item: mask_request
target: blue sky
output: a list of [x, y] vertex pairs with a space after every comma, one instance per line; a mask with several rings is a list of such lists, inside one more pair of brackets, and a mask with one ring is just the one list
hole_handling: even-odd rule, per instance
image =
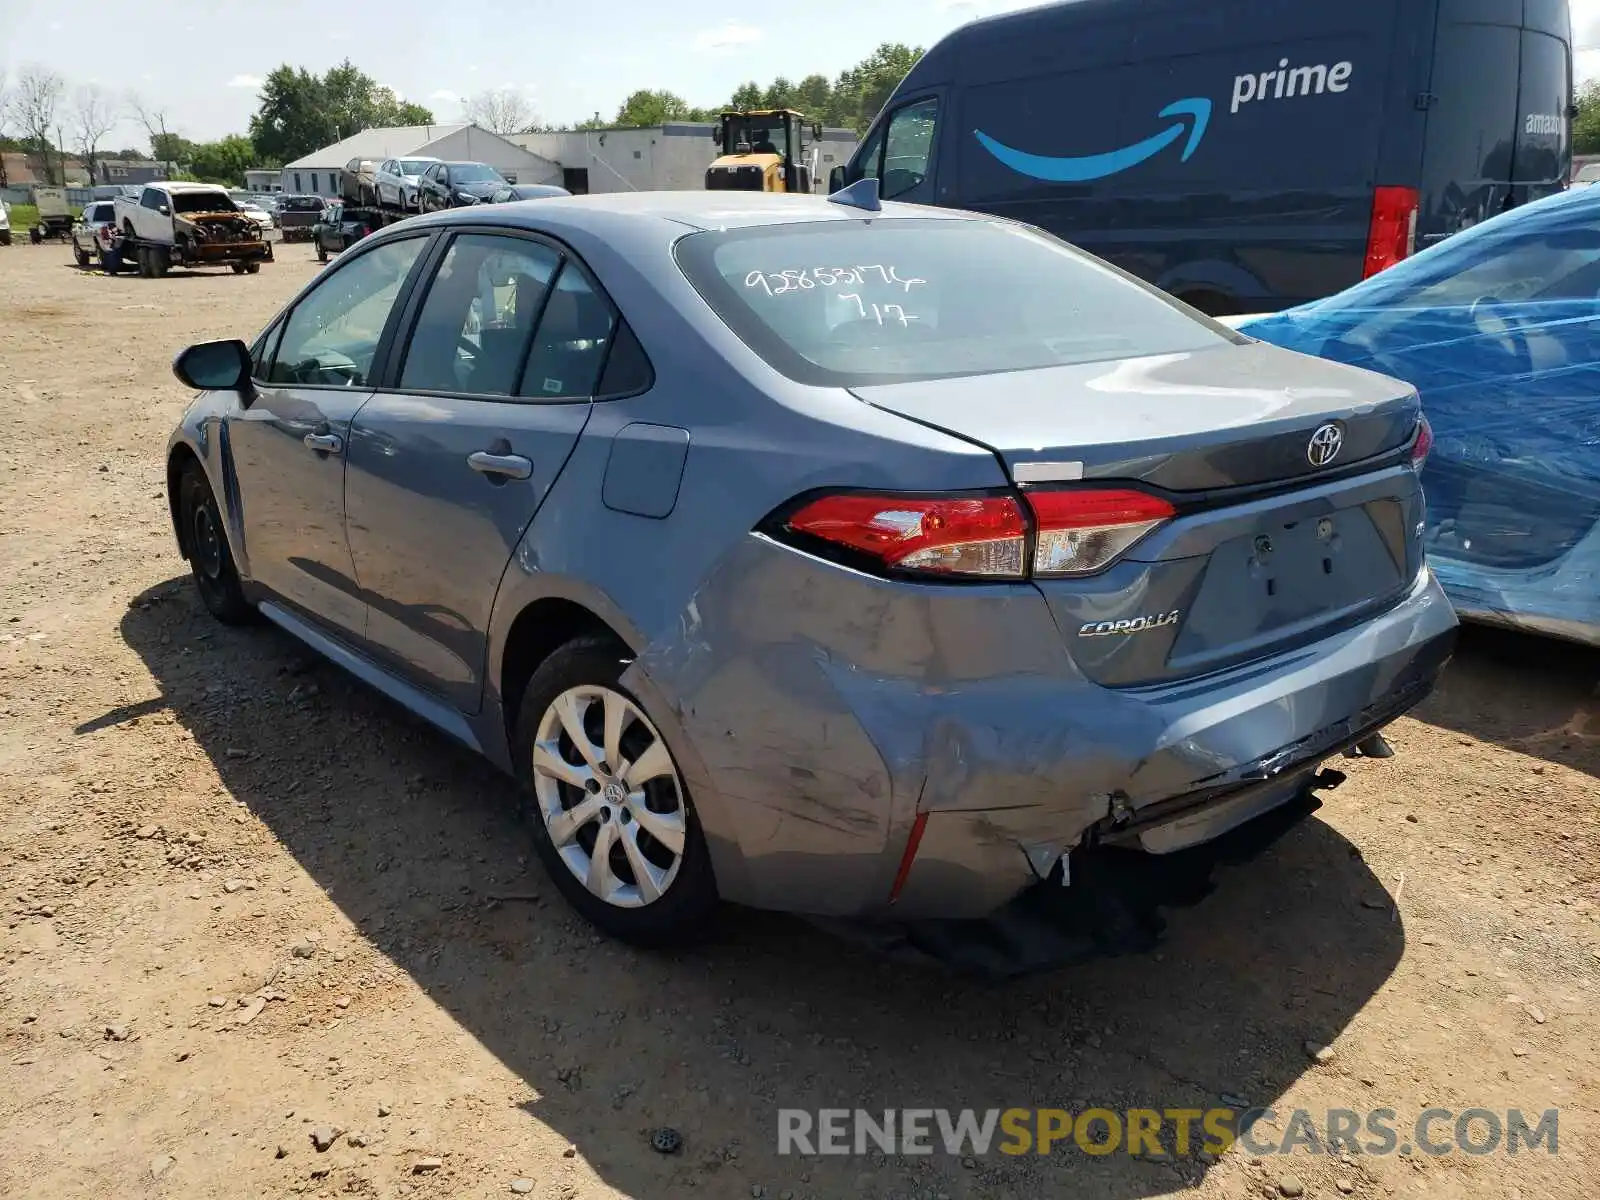
[[[721, 105], [739, 83], [752, 78], [764, 83], [781, 73], [797, 78], [818, 71], [833, 76], [888, 40], [924, 45], [978, 14], [1023, 6], [1027, 0], [819, 0], [789, 5], [757, 5], [731, 18], [739, 6], [695, 0], [677, 2], [510, 0], [158, 0], [129, 7], [85, 9], [55, 0], [0, 0], [0, 72], [38, 61], [54, 68], [72, 84], [93, 81], [120, 94], [136, 90], [150, 105], [167, 110], [172, 128], [197, 141], [246, 130], [260, 78], [283, 61], [320, 71], [346, 58], [405, 97], [428, 105], [440, 121], [460, 119], [460, 98], [495, 86], [523, 88], [543, 119], [561, 123], [614, 113], [627, 93], [639, 87], [669, 88], [696, 105]], [[117, 37], [101, 36], [113, 12], [161, 14], [161, 20], [116, 20]], [[143, 142], [142, 128], [127, 121], [111, 141]]]
[[[494, 86], [522, 88], [545, 121], [565, 122], [614, 113], [624, 96], [637, 87], [669, 88], [696, 105], [722, 104], [739, 83], [752, 78], [764, 83], [781, 73], [797, 78], [817, 70], [832, 77], [888, 39], [925, 45], [978, 14], [1025, 6], [1028, 0], [812, 0], [804, 4], [757, 5], [730, 18], [727, 3], [565, 0], [319, 0], [157, 0], [118, 9], [73, 6], [58, 0], [0, 0], [0, 69], [12, 75], [27, 62], [47, 63], [74, 84], [93, 81], [123, 96], [131, 91], [168, 113], [169, 127], [197, 141], [245, 130], [261, 76], [283, 61], [321, 71], [346, 57], [400, 94], [428, 105], [440, 121], [460, 119], [461, 98]], [[1575, 41], [1600, 48], [1600, 0], [1571, 0]], [[101, 36], [115, 12], [161, 13], [161, 20], [117, 20], [117, 37]], [[107, 141], [143, 145], [143, 130], [127, 120]], [[1600, 75], [1599, 49], [1578, 53], [1579, 77]]]

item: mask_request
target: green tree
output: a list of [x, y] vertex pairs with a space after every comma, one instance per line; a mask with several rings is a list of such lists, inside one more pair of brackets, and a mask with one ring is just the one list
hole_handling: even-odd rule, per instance
[[642, 89], [630, 94], [619, 109], [613, 125], [627, 127], [645, 127], [657, 125], [670, 121], [686, 121], [698, 119], [702, 114], [690, 106], [684, 99], [669, 91]]
[[257, 152], [288, 162], [337, 139], [333, 136], [334, 124], [327, 110], [327, 95], [322, 80], [305, 69], [284, 64], [273, 70], [266, 78], [260, 92], [260, 106], [250, 121], [249, 136]]
[[231, 135], [218, 141], [194, 145], [188, 159], [192, 173], [201, 181], [235, 187], [244, 186], [244, 172], [257, 164], [254, 147], [250, 139], [237, 135]]
[[781, 109], [793, 107], [795, 85], [786, 77], [780, 75], [764, 91], [760, 107], [770, 109]]
[[764, 91], [759, 84], [754, 81], [749, 81], [736, 89], [730, 99], [728, 107], [733, 110], [740, 111], [756, 109], [762, 106], [764, 98]]
[[1573, 154], [1600, 154], [1600, 80], [1591, 79], [1583, 85], [1577, 96], [1577, 114], [1573, 121], [1572, 130]]
[[152, 137], [152, 153], [156, 161], [172, 165], [189, 161], [194, 149], [194, 144], [187, 139], [175, 133], [158, 133]]
[[368, 128], [392, 125], [425, 125], [434, 123], [433, 112], [420, 105], [404, 101], [346, 59], [322, 76], [285, 64], [270, 72], [261, 90], [261, 103], [250, 124], [250, 139], [259, 158], [287, 162]]
[[855, 67], [842, 74], [836, 91], [838, 104], [835, 115], [859, 132], [864, 132], [882, 109], [894, 90], [924, 53], [920, 47], [912, 48], [900, 43], [883, 43], [870, 55]]

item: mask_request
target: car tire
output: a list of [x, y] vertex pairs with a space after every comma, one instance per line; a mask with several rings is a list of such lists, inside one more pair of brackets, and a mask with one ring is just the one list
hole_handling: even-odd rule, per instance
[[253, 261], [245, 264], [245, 273], [252, 275], [259, 273], [260, 269], [260, 262]]
[[80, 269], [85, 269], [89, 267], [91, 263], [90, 255], [80, 247], [74, 244], [73, 250], [76, 263]]
[[237, 275], [243, 275], [246, 270], [246, 264], [241, 261], [230, 264], [233, 273]]
[[207, 610], [220, 622], [231, 625], [245, 624], [255, 617], [255, 609], [245, 600], [226, 533], [226, 526], [213, 492], [203, 470], [192, 463], [183, 473], [179, 480], [178, 509], [184, 545], [198, 592]]
[[9, 247], [12, 243], [12, 235], [9, 230], [0, 232], [0, 247]]
[[[632, 655], [612, 637], [582, 637], [557, 648], [533, 673], [518, 703], [513, 752], [535, 850], [564, 899], [592, 924], [617, 939], [643, 945], [681, 944], [705, 933], [719, 899], [704, 835], [672, 751], [637, 699], [620, 681]], [[608, 727], [616, 739], [610, 751], [628, 765], [604, 761]], [[586, 821], [562, 820], [582, 808], [594, 809]], [[575, 722], [588, 743], [580, 750], [570, 731]], [[593, 850], [604, 840], [605, 853], [598, 868]]]

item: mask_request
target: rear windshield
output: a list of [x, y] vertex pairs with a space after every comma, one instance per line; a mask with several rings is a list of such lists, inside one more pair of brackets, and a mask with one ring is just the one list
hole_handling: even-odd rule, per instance
[[177, 213], [198, 213], [236, 211], [236, 207], [231, 199], [224, 193], [180, 191], [172, 193], [172, 210]]
[[115, 220], [115, 213], [113, 203], [97, 203], [92, 208], [87, 216], [87, 220], [92, 222], [109, 221]]
[[280, 208], [285, 211], [298, 212], [320, 212], [326, 202], [321, 199], [313, 196], [306, 196], [302, 197], [290, 197], [280, 202]]
[[1105, 263], [1037, 231], [989, 221], [896, 219], [889, 221], [834, 221], [696, 233], [679, 240], [675, 251], [681, 269], [724, 322], [773, 367], [800, 382], [846, 386], [995, 373], [1085, 362], [1204, 350], [1246, 340]]
[[400, 172], [405, 175], [421, 175], [429, 166], [433, 165], [434, 160], [408, 160], [399, 160]]

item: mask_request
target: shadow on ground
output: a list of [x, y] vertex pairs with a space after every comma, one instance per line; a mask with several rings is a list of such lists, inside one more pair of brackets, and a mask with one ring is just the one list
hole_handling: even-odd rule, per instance
[[[1422, 721], [1600, 777], [1600, 651], [1549, 638], [1483, 626], [1463, 625], [1455, 658], [1437, 690], [1412, 714]], [[1537, 689], [1525, 685], [1530, 675], [1540, 680]], [[1518, 704], [1504, 703], [1507, 695], [1518, 696]]]
[[[1212, 896], [1174, 915], [1159, 951], [990, 987], [878, 959], [789, 917], [730, 911], [713, 942], [678, 958], [646, 954], [593, 937], [525, 862], [512, 785], [478, 760], [270, 628], [221, 629], [199, 608], [185, 579], [148, 590], [129, 608], [121, 632], [150, 668], [163, 699], [103, 715], [80, 730], [101, 729], [166, 706], [211, 757], [233, 797], [253, 809], [365, 936], [539, 1095], [528, 1111], [575, 1144], [606, 1182], [632, 1196], [749, 1197], [756, 1181], [772, 1196], [1034, 1196], [1143, 1197], [1170, 1192], [1208, 1169], [1196, 1155], [1164, 1161], [1057, 1150], [1049, 1159], [991, 1154], [965, 1167], [961, 1156], [780, 1159], [775, 1152], [778, 1108], [1194, 1107], [1273, 1102], [1308, 1066], [1304, 1042], [1332, 1040], [1390, 975], [1403, 949], [1403, 929], [1387, 909], [1363, 905], [1383, 893], [1354, 848], [1318, 819], [1304, 820], [1255, 862], [1222, 872]], [[684, 1133], [682, 1155], [653, 1154], [642, 1131], [664, 1124]], [[535, 901], [492, 902], [504, 893], [538, 894]]]

